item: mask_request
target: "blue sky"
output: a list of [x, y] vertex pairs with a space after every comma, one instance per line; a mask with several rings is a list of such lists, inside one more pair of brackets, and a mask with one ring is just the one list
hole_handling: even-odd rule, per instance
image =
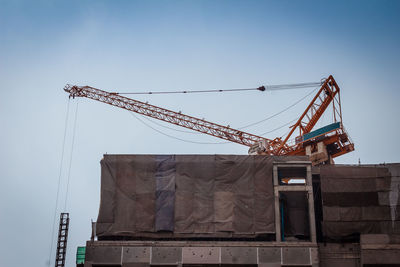
[[[45, 266], [49, 255], [52, 223], [68, 97], [62, 89], [66, 83], [92, 86], [111, 91], [130, 91], [247, 88], [270, 84], [313, 82], [333, 74], [341, 89], [343, 122], [355, 144], [356, 151], [338, 158], [337, 163], [367, 163], [400, 162], [398, 135], [400, 129], [398, 118], [400, 114], [398, 77], [400, 73], [400, 3], [396, 1], [22, 1], [0, 1], [0, 126], [0, 146], [3, 150], [0, 156], [0, 240], [8, 240], [0, 243], [0, 266]], [[71, 213], [71, 228], [67, 266], [74, 266], [76, 248], [90, 238], [90, 219], [96, 220], [99, 202], [100, 170], [99, 162], [104, 153], [219, 154], [247, 154], [247, 148], [236, 144], [216, 144], [202, 145], [179, 141], [160, 134], [138, 121], [128, 112], [82, 98], [79, 104], [67, 210]], [[265, 118], [287, 107], [310, 92], [310, 89], [263, 93], [253, 92], [199, 95], [141, 96], [137, 99], [236, 128]], [[258, 134], [275, 128], [299, 116], [308, 104], [310, 97], [276, 118], [245, 130]], [[72, 126], [77, 100], [71, 101], [65, 154], [62, 172], [59, 212], [63, 209], [72, 139]], [[148, 122], [152, 126], [178, 138], [198, 142], [221, 142], [209, 136], [176, 132]], [[269, 138], [283, 135], [287, 128], [265, 135]], [[320, 123], [330, 123], [327, 114]]]

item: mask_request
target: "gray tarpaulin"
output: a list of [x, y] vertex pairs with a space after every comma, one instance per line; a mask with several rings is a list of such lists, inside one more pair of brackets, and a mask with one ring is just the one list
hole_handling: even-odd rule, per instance
[[175, 184], [176, 168], [174, 156], [168, 155], [163, 155], [161, 156], [155, 156], [156, 166], [155, 178], [156, 182], [156, 204], [155, 231], [174, 231], [174, 213], [175, 191]]
[[287, 192], [280, 192], [280, 198], [284, 205], [283, 209], [284, 223], [284, 232], [285, 236], [310, 236], [309, 227], [309, 220], [308, 205], [307, 192], [289, 191]]
[[338, 238], [353, 234], [400, 233], [399, 223], [400, 215], [393, 212], [399, 202], [389, 198], [399, 192], [399, 187], [393, 186], [396, 178], [396, 174], [400, 169], [400, 165], [393, 164], [388, 166], [383, 165], [373, 166], [320, 166], [321, 187], [323, 204], [323, 231], [326, 237]]
[[231, 233], [231, 236], [250, 235], [261, 233], [274, 233], [274, 205], [272, 171], [272, 162], [275, 157], [238, 155], [105, 155], [101, 163], [102, 170], [101, 181], [101, 201], [96, 231], [98, 236], [140, 236], [141, 233], [172, 232], [176, 234], [192, 236], [201, 235], [211, 235], [215, 233]]

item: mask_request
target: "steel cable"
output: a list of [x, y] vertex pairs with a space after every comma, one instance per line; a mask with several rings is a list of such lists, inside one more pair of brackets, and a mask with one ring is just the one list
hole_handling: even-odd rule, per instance
[[132, 115], [133, 116], [143, 124], [148, 127], [157, 132], [168, 137], [185, 142], [189, 143], [202, 144], [213, 144], [211, 145], [218, 144], [226, 144], [233, 143], [229, 141], [227, 142], [201, 142], [188, 140], [176, 137], [165, 133], [151, 126], [142, 120], [132, 112], [130, 112]]
[[54, 239], [55, 231], [55, 227], [57, 215], [58, 202], [59, 198], [61, 180], [64, 157], [65, 145], [66, 139], [67, 129], [69, 114], [70, 98], [67, 103], [67, 109], [65, 121], [64, 133], [62, 146], [62, 150], [60, 163], [59, 174], [57, 189], [56, 199], [55, 204], [53, 222], [52, 227], [52, 231], [49, 254], [48, 265], [49, 266], [51, 265], [51, 261], [53, 248]]
[[[185, 142], [199, 144], [226, 144], [230, 142], [201, 142], [193, 141], [176, 137], [171, 135], [169, 135], [153, 127], [146, 123], [142, 120], [138, 118], [135, 114], [131, 112], [133, 116], [145, 125], [150, 128], [159, 133], [171, 138]], [[316, 87], [306, 95], [291, 105], [284, 109], [264, 119], [239, 128], [237, 129], [243, 129], [263, 122], [273, 118], [282, 113], [286, 111], [299, 103], [309, 96], [316, 90], [319, 88], [317, 87]], [[202, 133], [186, 131], [172, 128], [161, 124], [144, 116], [142, 117], [144, 118], [150, 122], [162, 127], [179, 132], [185, 133], [196, 134], [200, 134]], [[278, 127], [263, 133], [259, 134], [259, 136], [262, 136], [276, 131], [296, 121], [299, 118], [296, 118]]]
[[316, 87], [309, 93], [291, 105], [284, 109], [266, 118], [256, 122], [246, 125], [237, 129], [242, 129], [250, 127], [266, 121], [275, 117], [288, 110], [296, 105], [312, 94], [314, 91], [318, 89], [318, 87]]
[[[296, 105], [312, 94], [319, 87], [315, 88], [309, 93], [305, 96], [300, 99], [293, 104], [282, 110], [266, 118], [256, 122], [237, 128], [239, 130], [243, 129], [259, 124], [275, 117], [288, 110]], [[151, 119], [144, 116], [145, 119], [161, 127], [175, 131], [184, 133], [195, 134], [200, 134], [202, 133], [188, 131], [177, 129], [163, 125]], [[284, 126], [288, 125], [289, 124], [294, 121], [290, 122], [272, 130], [264, 133], [259, 136], [261, 136], [265, 134], [273, 132], [280, 129]]]
[[323, 82], [310, 82], [308, 83], [283, 84], [277, 85], [268, 85], [262, 86], [255, 88], [249, 88], [227, 89], [222, 89], [200, 90], [192, 90], [170, 91], [153, 91], [131, 92], [111, 92], [111, 94], [128, 95], [161, 94], [179, 94], [202, 93], [213, 93], [226, 92], [249, 91], [269, 91], [280, 90], [297, 89], [313, 87], [318, 85], [319, 87]]
[[76, 104], [74, 121], [73, 132], [71, 148], [70, 155], [68, 172], [67, 179], [67, 184], [65, 196], [64, 208], [64, 212], [66, 212], [67, 203], [69, 190], [70, 179], [72, 163], [74, 147], [75, 139], [76, 128], [78, 111], [78, 105], [79, 101], [77, 101]]

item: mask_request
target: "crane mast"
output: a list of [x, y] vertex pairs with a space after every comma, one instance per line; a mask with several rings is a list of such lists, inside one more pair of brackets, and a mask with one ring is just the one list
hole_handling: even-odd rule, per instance
[[[282, 155], [309, 155], [313, 164], [318, 164], [354, 150], [354, 145], [349, 138], [342, 124], [342, 119], [340, 97], [340, 89], [333, 77], [329, 76], [323, 83], [321, 87], [306, 109], [295, 124], [291, 126], [291, 130], [287, 136], [282, 140], [281, 138], [270, 139], [214, 123], [201, 119], [159, 107], [123, 96], [119, 94], [105, 91], [88, 86], [79, 86], [67, 84], [64, 88], [71, 98], [80, 97], [85, 97], [140, 114], [222, 139], [250, 147], [249, 154]], [[313, 131], [311, 131], [331, 103], [333, 110], [333, 117], [334, 123]], [[297, 129], [300, 135], [296, 137], [294, 144], [289, 144], [289, 139]]]

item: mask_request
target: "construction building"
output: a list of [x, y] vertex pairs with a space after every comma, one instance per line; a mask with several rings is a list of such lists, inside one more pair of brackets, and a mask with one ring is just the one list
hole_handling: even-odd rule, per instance
[[399, 194], [400, 180], [400, 164], [373, 165], [327, 165], [313, 166], [307, 156], [302, 156], [192, 155], [105, 155], [102, 161], [101, 200], [98, 220], [93, 226], [93, 235], [86, 245], [84, 267], [109, 266], [339, 266], [400, 266], [400, 216], [397, 208], [400, 204]]

